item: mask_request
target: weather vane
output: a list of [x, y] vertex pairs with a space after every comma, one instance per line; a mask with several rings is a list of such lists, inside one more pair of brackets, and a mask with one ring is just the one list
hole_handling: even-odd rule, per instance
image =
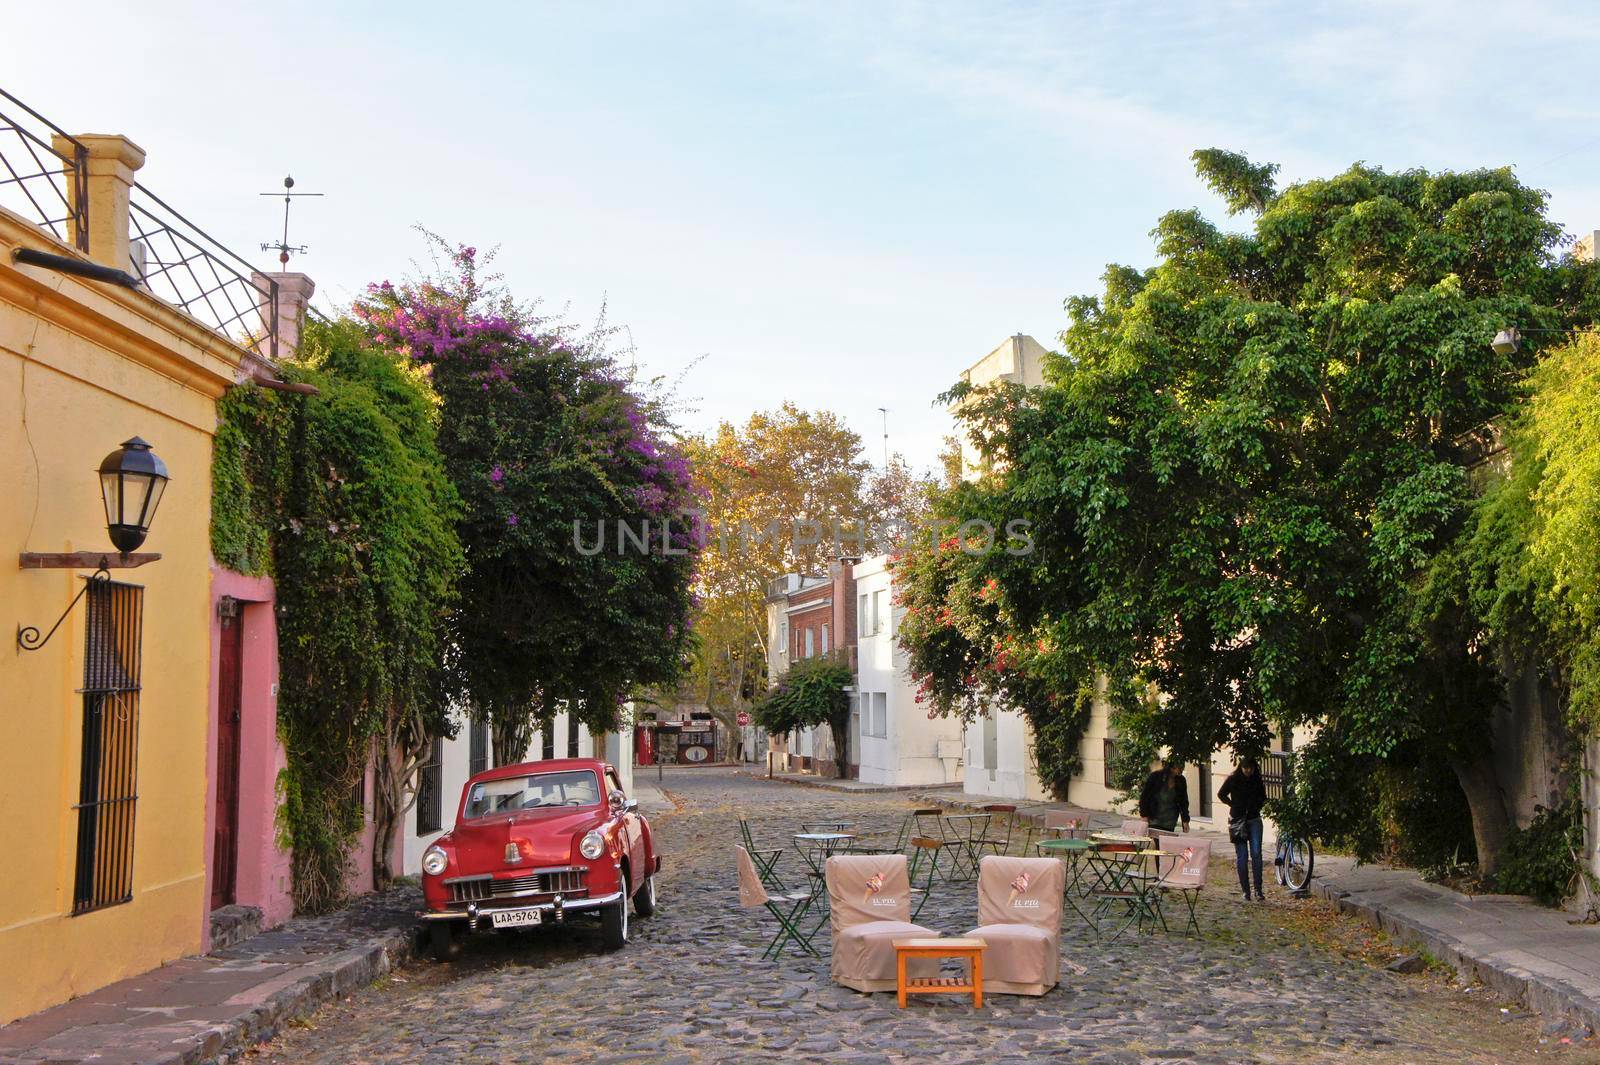
[[[292, 176], [286, 176], [283, 181], [284, 220], [283, 233], [279, 242], [260, 244], [262, 251], [275, 250], [279, 252], [279, 262], [286, 270], [291, 254], [304, 254], [308, 249], [303, 245], [296, 246], [288, 244], [288, 229], [291, 200], [296, 197], [321, 197], [323, 193], [292, 192], [295, 183]], [[258, 194], [262, 196], [278, 196], [277, 192]]]

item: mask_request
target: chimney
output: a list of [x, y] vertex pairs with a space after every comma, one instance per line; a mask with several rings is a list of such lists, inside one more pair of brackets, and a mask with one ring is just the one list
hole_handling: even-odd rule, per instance
[[[145, 162], [145, 152], [125, 136], [86, 134], [75, 138], [86, 150], [85, 173], [78, 173], [74, 162], [64, 162], [63, 172], [72, 198], [82, 181], [87, 207], [88, 252], [91, 259], [103, 265], [126, 271], [133, 267], [129, 244], [129, 201], [135, 173]], [[77, 148], [70, 140], [55, 135], [52, 147], [65, 160], [74, 160]], [[70, 241], [77, 241], [77, 219], [68, 221]]]

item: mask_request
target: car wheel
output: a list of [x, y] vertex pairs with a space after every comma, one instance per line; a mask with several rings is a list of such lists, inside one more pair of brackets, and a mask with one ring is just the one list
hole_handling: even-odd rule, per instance
[[656, 891], [654, 875], [648, 875], [634, 897], [634, 913], [640, 917], [649, 917], [655, 914], [657, 908], [656, 903]]
[[629, 888], [626, 873], [619, 873], [621, 880], [621, 898], [615, 903], [605, 908], [601, 915], [603, 945], [606, 950], [618, 950], [626, 944], [628, 932]]
[[430, 921], [429, 936], [431, 954], [436, 962], [445, 962], [451, 960], [459, 953], [460, 946], [453, 921]]

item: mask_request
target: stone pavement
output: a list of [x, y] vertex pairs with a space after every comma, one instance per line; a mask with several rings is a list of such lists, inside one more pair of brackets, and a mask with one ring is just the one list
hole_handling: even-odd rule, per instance
[[420, 891], [406, 886], [380, 896], [366, 896], [339, 913], [317, 918], [302, 918], [210, 955], [185, 958], [0, 1027], [0, 1062], [61, 1064], [90, 1061], [110, 1065], [211, 1062], [228, 1049], [270, 1037], [284, 1024], [313, 1010], [330, 999], [366, 985], [410, 956]]
[[[1064, 925], [1062, 985], [1042, 998], [989, 995], [982, 1010], [944, 996], [921, 998], [899, 1011], [891, 994], [863, 995], [832, 984], [827, 961], [790, 955], [775, 964], [759, 958], [772, 927], [765, 911], [739, 909], [733, 858], [739, 814], [749, 817], [758, 841], [787, 846], [800, 820], [850, 819], [856, 833], [893, 835], [907, 810], [923, 802], [908, 794], [824, 792], [717, 770], [667, 770], [664, 787], [676, 810], [653, 821], [665, 858], [658, 915], [633, 922], [633, 942], [616, 954], [602, 954], [596, 931], [582, 924], [474, 937], [451, 964], [417, 963], [286, 1030], [256, 1056], [264, 1063], [473, 1062], [669, 1063], [702, 1062], [969, 1062], [999, 1065], [1041, 1059], [1120, 1065], [1181, 1060], [1226, 1065], [1241, 1062], [1450, 1063], [1595, 1061], [1595, 1045], [1569, 1046], [1525, 1010], [1455, 986], [1436, 970], [1405, 977], [1376, 966], [1344, 942], [1377, 938], [1364, 924], [1319, 900], [1291, 900], [1276, 891], [1265, 905], [1236, 901], [1231, 863], [1219, 861], [1200, 905], [1201, 937], [1133, 933], [1108, 943], [1076, 920]], [[977, 923], [972, 884], [941, 885], [919, 920], [931, 928], [958, 935]], [[788, 852], [778, 867], [800, 884], [798, 859]]]
[[[1522, 896], [1469, 896], [1423, 881], [1416, 870], [1359, 864], [1347, 856], [1317, 855], [1312, 890], [1346, 912], [1357, 915], [1396, 940], [1415, 946], [1454, 968], [1461, 977], [1475, 980], [1507, 999], [1520, 1002], [1552, 1019], [1565, 1019], [1600, 1032], [1600, 925], [1574, 924], [1570, 913], [1544, 907]], [[1094, 827], [1115, 827], [1123, 815], [1077, 808], [1061, 802], [1018, 803], [1020, 815], [1041, 818], [1045, 811], [1063, 811], [1087, 818]], [[922, 796], [933, 803], [963, 808], [1013, 801], [989, 797], [930, 793]], [[1196, 835], [1210, 839], [1224, 866], [1233, 867], [1225, 830], [1205, 828], [1195, 821]]]

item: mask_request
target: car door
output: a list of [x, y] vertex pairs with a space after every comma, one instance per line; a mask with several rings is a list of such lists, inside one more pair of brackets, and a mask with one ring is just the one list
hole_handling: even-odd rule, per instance
[[[644, 833], [639, 815], [631, 810], [625, 810], [620, 816], [625, 849], [629, 857], [629, 868], [633, 870], [634, 886], [648, 873], [643, 837]], [[628, 798], [614, 769], [608, 766], [606, 773], [608, 790]]]

